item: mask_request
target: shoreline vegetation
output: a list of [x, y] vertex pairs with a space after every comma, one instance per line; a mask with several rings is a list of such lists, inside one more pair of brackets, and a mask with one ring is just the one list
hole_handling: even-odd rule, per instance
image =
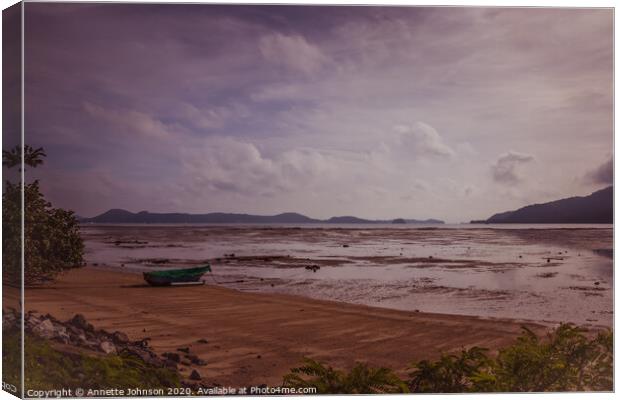
[[[70, 369], [89, 365], [93, 371], [108, 371], [91, 379], [113, 376], [128, 367], [148, 372], [148, 379], [161, 379], [186, 387], [251, 386], [316, 386], [319, 393], [448, 392], [486, 391], [611, 390], [611, 333], [607, 330], [584, 332], [565, 324], [547, 339], [550, 327], [517, 321], [399, 311], [273, 294], [243, 292], [211, 286], [187, 288], [151, 288], [144, 285], [139, 276], [89, 267], [64, 272], [56, 282], [25, 290], [25, 305], [28, 312], [57, 333], [76, 325], [90, 332], [111, 332], [129, 343], [141, 343], [148, 338], [146, 345], [163, 364], [151, 365], [133, 354], [106, 354], [107, 345], [87, 348], [75, 343], [58, 347], [54, 339], [40, 339], [41, 329], [32, 329], [26, 339], [30, 358], [44, 355], [55, 363], [65, 359], [64, 353], [78, 354], [53, 367]], [[513, 381], [507, 381], [506, 368], [524, 361], [535, 362], [547, 381], [532, 381], [531, 376], [513, 375]], [[31, 376], [45, 381], [30, 364]], [[157, 370], [171, 366], [170, 359], [179, 369]], [[139, 376], [125, 370], [122, 377]], [[532, 382], [531, 386], [514, 386], [521, 382]], [[53, 379], [64, 379], [62, 373]]]

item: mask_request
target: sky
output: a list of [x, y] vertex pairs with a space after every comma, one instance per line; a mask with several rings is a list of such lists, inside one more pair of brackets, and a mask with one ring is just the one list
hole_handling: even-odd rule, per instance
[[25, 32], [25, 143], [47, 150], [46, 164], [28, 173], [30, 179], [39, 179], [44, 192], [56, 207], [68, 208], [83, 216], [93, 216], [112, 208], [157, 212], [237, 212], [268, 215], [294, 211], [316, 218], [350, 215], [366, 218], [435, 218], [462, 223], [529, 204], [589, 193], [612, 184], [613, 16], [611, 9], [474, 8], [160, 5], [26, 3]]

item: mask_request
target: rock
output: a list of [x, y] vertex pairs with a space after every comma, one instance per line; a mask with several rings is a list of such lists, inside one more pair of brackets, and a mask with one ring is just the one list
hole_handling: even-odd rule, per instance
[[14, 310], [10, 310], [8, 311], [3, 311], [2, 320], [2, 327], [3, 331], [6, 330], [10, 329], [16, 326], [17, 324], [18, 316], [17, 318], [17, 314]]
[[193, 370], [189, 377], [189, 379], [194, 380], [201, 380], [201, 377], [199, 373], [195, 370]]
[[166, 363], [161, 359], [153, 352], [147, 349], [139, 347], [130, 346], [123, 349], [124, 353], [135, 356], [139, 358], [146, 363], [153, 366], [158, 367], [163, 367]]
[[54, 325], [51, 320], [46, 319], [41, 322], [33, 327], [33, 330], [35, 333], [43, 338], [50, 339], [54, 337], [56, 332]]
[[71, 324], [80, 329], [90, 332], [94, 331], [94, 329], [93, 325], [87, 322], [85, 318], [82, 314], [77, 314], [68, 322]]
[[117, 331], [115, 331], [112, 335], [114, 342], [124, 344], [122, 343], [127, 343], [129, 342], [129, 338], [128, 337], [125, 333]]
[[164, 362], [165, 367], [171, 370], [177, 370], [177, 363], [172, 360], [169, 359]]
[[116, 348], [113, 343], [112, 343], [108, 341], [102, 341], [99, 345], [100, 348], [103, 352], [107, 354], [114, 353], [116, 352]]
[[203, 338], [200, 339], [196, 342], [199, 343], [205, 344], [209, 343], [207, 339]]
[[71, 338], [67, 330], [67, 328], [61, 325], [57, 325], [56, 327], [55, 325], [55, 335], [58, 340], [64, 343], [69, 343], [71, 342]]
[[194, 355], [190, 354], [189, 353], [186, 357], [191, 363], [196, 365], [203, 366], [207, 364], [205, 361]]
[[183, 347], [181, 348], [177, 348], [177, 351], [185, 353], [189, 353], [189, 347]]
[[181, 360], [180, 355], [176, 353], [168, 352], [162, 355], [163, 357], [176, 363], [179, 363]]
[[347, 244], [342, 245], [343, 248], [346, 248], [351, 247]]
[[594, 282], [594, 285], [598, 285], [596, 286], [600, 285], [600, 282], [596, 281], [598, 282]]

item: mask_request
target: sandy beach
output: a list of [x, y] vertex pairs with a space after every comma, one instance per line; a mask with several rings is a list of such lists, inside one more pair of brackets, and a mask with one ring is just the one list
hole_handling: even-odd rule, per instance
[[[328, 301], [317, 300], [282, 294], [252, 293], [212, 286], [156, 288], [145, 286], [141, 276], [89, 267], [69, 272], [49, 286], [26, 289], [26, 310], [44, 314], [49, 313], [60, 319], [68, 319], [80, 312], [99, 329], [124, 331], [133, 341], [148, 337], [158, 353], [189, 347], [209, 364], [197, 368], [206, 381], [214, 384], [237, 386], [241, 385], [280, 384], [282, 376], [298, 365], [303, 357], [311, 357], [338, 367], [351, 367], [355, 361], [393, 368], [402, 374], [410, 361], [436, 357], [442, 352], [458, 351], [463, 346], [481, 346], [493, 349], [510, 343], [520, 331], [521, 323], [517, 321], [401, 311]], [[543, 330], [542, 326], [528, 324], [536, 330]], [[209, 343], [197, 343], [201, 339], [206, 339]], [[182, 370], [186, 376], [192, 370]]]

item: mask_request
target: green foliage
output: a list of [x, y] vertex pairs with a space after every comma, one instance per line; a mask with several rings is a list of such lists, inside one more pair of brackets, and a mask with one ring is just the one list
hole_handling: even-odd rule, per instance
[[[53, 207], [40, 191], [38, 180], [32, 183], [23, 185], [24, 203], [24, 255], [25, 261], [24, 276], [26, 285], [44, 282], [54, 278], [58, 273], [66, 269], [82, 266], [84, 246], [79, 233], [79, 225], [73, 212]], [[21, 281], [21, 250], [22, 186], [20, 182], [16, 184], [6, 181], [3, 195], [3, 253], [4, 257], [3, 268], [3, 277], [6, 283], [19, 285]], [[45, 155], [40, 148], [35, 150], [27, 146], [29, 156], [27, 163], [34, 167], [42, 163], [40, 157]], [[17, 165], [14, 159], [17, 152], [14, 148], [11, 152], [4, 152], [3, 164], [9, 167]]]
[[490, 365], [490, 360], [486, 354], [486, 349], [477, 347], [474, 347], [468, 350], [462, 350], [460, 354], [456, 355], [448, 355], [442, 354], [440, 359], [434, 362], [426, 360], [418, 362], [414, 365], [415, 369], [410, 375], [411, 379], [409, 383], [412, 392], [425, 393], [460, 393], [474, 391], [478, 387], [477, 382], [486, 379], [482, 372]]
[[493, 366], [492, 373], [495, 377], [495, 390], [516, 392], [535, 391], [556, 391], [611, 390], [613, 357], [611, 332], [602, 333], [590, 340], [583, 329], [568, 324], [564, 324], [542, 339], [526, 328], [515, 344], [500, 351]]
[[[140, 359], [130, 355], [116, 355], [96, 356], [56, 350], [48, 341], [27, 334], [25, 338], [25, 389], [48, 390], [62, 388], [77, 388], [102, 389], [114, 387], [123, 388], [139, 388], [143, 389], [177, 387], [181, 387], [180, 378], [177, 372], [166, 368], [157, 368], [147, 364]], [[18, 330], [11, 332], [3, 331], [3, 380], [7, 382], [19, 382], [20, 349], [19, 344], [20, 335]]]
[[292, 369], [290, 374], [286, 375], [283, 380], [283, 386], [296, 388], [309, 387], [316, 388], [318, 394], [366, 394], [389, 393], [402, 393], [409, 392], [406, 384], [388, 368], [374, 368], [362, 363], [357, 363], [348, 373], [340, 370], [336, 370], [312, 359], [305, 358], [303, 366]]
[[294, 368], [284, 379], [284, 387], [315, 387], [318, 393], [329, 394], [358, 394], [412, 392], [417, 393], [517, 392], [582, 391], [611, 391], [613, 387], [613, 333], [609, 330], [593, 335], [581, 328], [568, 324], [563, 324], [541, 338], [525, 327], [513, 345], [500, 349], [495, 357], [489, 356], [487, 348], [473, 347], [456, 354], [442, 354], [437, 361], [422, 360], [412, 364], [408, 382], [404, 382], [388, 368], [371, 368], [364, 364], [358, 364], [348, 372], [338, 370], [307, 358], [302, 367]]
[[450, 355], [442, 355], [438, 361], [432, 362], [424, 360], [414, 364], [409, 383], [412, 391], [432, 393], [471, 392], [534, 392], [557, 391], [605, 391], [612, 390], [613, 352], [613, 337], [610, 331], [603, 332], [591, 339], [586, 336], [586, 331], [570, 324], [562, 324], [544, 338], [539, 337], [529, 329], [523, 327], [523, 332], [512, 346], [501, 349], [496, 358], [490, 358], [483, 349], [475, 348], [461, 352], [460, 356]]

